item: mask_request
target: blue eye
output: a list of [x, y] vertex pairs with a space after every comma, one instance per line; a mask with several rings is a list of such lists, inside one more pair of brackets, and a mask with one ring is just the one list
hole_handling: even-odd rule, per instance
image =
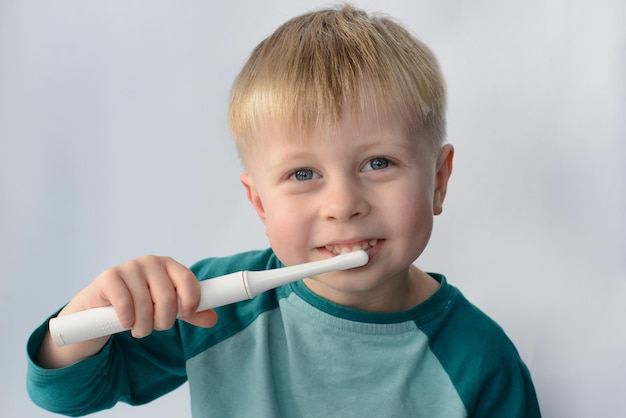
[[309, 169], [299, 169], [292, 173], [291, 177], [289, 178], [298, 181], [302, 181], [311, 180], [318, 177], [317, 176], [317, 175], [313, 170]]
[[364, 168], [365, 171], [370, 170], [378, 170], [386, 168], [390, 165], [390, 161], [388, 159], [380, 157], [377, 157], [372, 159], [367, 162], [365, 167]]

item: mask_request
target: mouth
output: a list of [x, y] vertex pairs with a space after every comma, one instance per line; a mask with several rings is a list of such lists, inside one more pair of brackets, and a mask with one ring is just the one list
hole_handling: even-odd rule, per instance
[[346, 244], [333, 244], [327, 245], [323, 248], [336, 255], [346, 254], [355, 251], [361, 250], [368, 251], [378, 243], [378, 239], [374, 239]]

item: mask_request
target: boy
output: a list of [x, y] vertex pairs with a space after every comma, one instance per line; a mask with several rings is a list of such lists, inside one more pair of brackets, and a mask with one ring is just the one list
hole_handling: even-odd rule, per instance
[[[424, 250], [432, 230], [433, 216], [441, 213], [452, 165], [453, 147], [445, 143], [445, 87], [436, 60], [427, 48], [390, 19], [370, 16], [348, 5], [295, 17], [256, 47], [233, 85], [229, 116], [233, 137], [245, 170], [240, 179], [265, 228], [272, 248], [198, 262], [191, 270], [166, 257], [146, 256], [107, 270], [73, 298], [58, 314], [62, 315], [98, 306], [113, 305], [122, 323], [132, 331], [59, 348], [53, 344], [44, 324], [29, 339], [28, 387], [33, 400], [47, 409], [71, 415], [82, 415], [113, 406], [118, 400], [137, 405], [155, 399], [189, 380], [193, 416], [240, 417], [351, 416], [496, 417], [539, 417], [540, 413], [530, 375], [514, 347], [499, 327], [473, 306], [440, 275], [425, 273], [412, 264]], [[328, 258], [355, 249], [365, 249], [369, 255], [368, 265], [346, 271], [327, 273], [269, 291], [251, 300], [195, 314], [199, 299], [198, 281], [239, 270], [262, 270]], [[180, 302], [182, 320], [175, 320]]]

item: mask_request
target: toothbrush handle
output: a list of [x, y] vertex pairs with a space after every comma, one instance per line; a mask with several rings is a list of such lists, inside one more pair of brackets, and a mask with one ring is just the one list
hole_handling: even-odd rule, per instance
[[111, 306], [104, 306], [90, 309], [83, 311], [54, 318], [49, 321], [49, 327], [50, 333], [55, 344], [60, 347], [121, 332], [126, 330], [120, 323], [113, 307]]

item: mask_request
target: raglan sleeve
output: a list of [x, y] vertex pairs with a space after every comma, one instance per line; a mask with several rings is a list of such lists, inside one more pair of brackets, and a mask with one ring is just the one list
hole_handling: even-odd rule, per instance
[[475, 403], [469, 415], [473, 418], [505, 417], [510, 418], [540, 418], [541, 414], [537, 395], [528, 368], [521, 359], [515, 348], [511, 344], [508, 349], [504, 349], [501, 356], [495, 355], [500, 361], [494, 361], [491, 368], [487, 368], [481, 388]]
[[450, 377], [466, 408], [467, 416], [473, 418], [492, 418], [496, 417], [517, 418], [537, 418], [541, 417], [538, 399], [530, 373], [513, 342], [507, 335], [500, 325], [470, 302], [455, 288], [448, 286], [449, 296], [445, 311], [423, 328], [429, 337], [431, 348]]

